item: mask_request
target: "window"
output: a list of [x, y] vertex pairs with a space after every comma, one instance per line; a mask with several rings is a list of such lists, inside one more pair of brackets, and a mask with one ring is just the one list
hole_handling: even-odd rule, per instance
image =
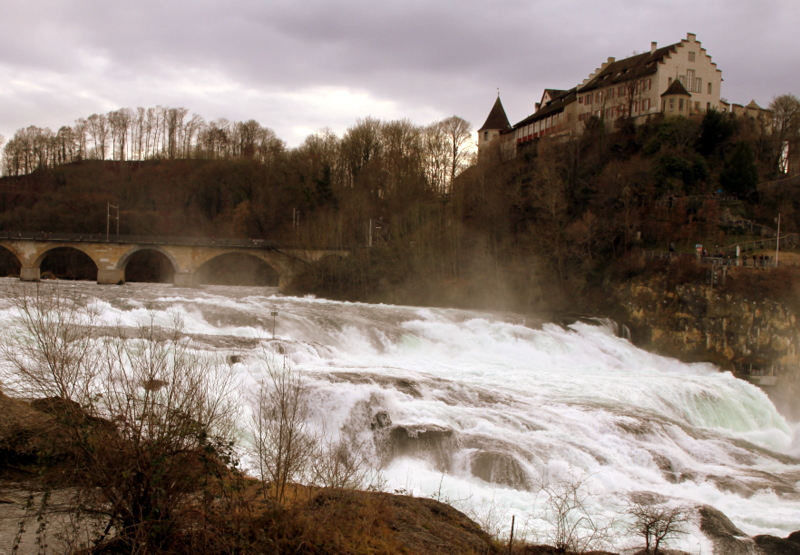
[[709, 102], [707, 102], [706, 111], [710, 111], [711, 109], [711, 103]]
[[613, 100], [614, 98], [614, 89], [612, 88], [611, 87], [608, 91], [607, 96], [608, 100]]
[[642, 111], [649, 111], [650, 109], [650, 99], [644, 99], [642, 102]]
[[712, 94], [712, 83], [709, 82], [707, 85], [708, 90], [708, 94]]
[[695, 52], [691, 51], [689, 51], [688, 54], [688, 61], [691, 62], [695, 62]]
[[625, 95], [625, 87], [624, 85], [620, 85], [618, 88], [618, 93], [620, 97], [626, 96]]
[[596, 94], [596, 101], [597, 103], [601, 103], [602, 101], [603, 93], [602, 91], [598, 91]]
[[489, 132], [488, 131], [484, 131], [484, 139], [485, 141], [488, 140], [489, 136]]
[[[669, 111], [673, 113], [675, 105], [674, 100], [675, 100], [674, 98], [670, 98], [669, 101]], [[681, 100], [682, 102], [682, 99]]]
[[632, 107], [632, 112], [634, 113], [638, 113], [639, 111], [639, 103], [638, 101], [634, 101]]
[[583, 104], [583, 97], [581, 96], [577, 98], [579, 99], [578, 100], [579, 104]]
[[687, 91], [691, 92], [695, 92], [695, 71], [690, 68], [687, 72], [687, 80], [685, 84], [687, 87]]
[[695, 88], [693, 92], [703, 93], [702, 92], [702, 78], [696, 78], [695, 81]]
[[590, 94], [587, 94], [585, 98], [586, 98], [585, 103], [587, 105], [591, 105], [592, 103], [592, 93], [588, 93]]
[[679, 112], [683, 112], [684, 110], [684, 100], [685, 99], [681, 98], [679, 100], [679, 106], [678, 110]]
[[696, 113], [700, 113], [701, 111], [701, 106], [699, 101], [696, 101], [695, 104], [695, 111]]
[[646, 91], [650, 91], [651, 89], [652, 83], [652, 79], [647, 79], [645, 83], [645, 87], [644, 90]]

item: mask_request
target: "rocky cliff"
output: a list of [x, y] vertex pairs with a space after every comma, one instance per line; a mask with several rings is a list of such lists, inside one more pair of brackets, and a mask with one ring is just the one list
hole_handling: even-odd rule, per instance
[[[723, 369], [734, 371], [762, 386], [774, 396], [789, 399], [789, 390], [793, 391], [800, 378], [798, 315], [796, 276], [781, 272], [739, 268], [730, 268], [723, 283], [719, 275], [716, 284], [709, 284], [707, 268], [694, 268], [690, 276], [684, 275], [678, 280], [674, 268], [664, 267], [659, 271], [649, 271], [623, 282], [612, 285], [610, 292], [615, 301], [618, 320], [630, 328], [632, 341], [637, 345], [655, 352], [689, 361], [703, 361], [715, 363]], [[777, 380], [764, 380], [765, 375], [776, 376]]]

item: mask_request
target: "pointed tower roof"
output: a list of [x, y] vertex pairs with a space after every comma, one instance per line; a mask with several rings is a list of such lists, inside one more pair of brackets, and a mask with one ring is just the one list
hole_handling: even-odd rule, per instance
[[498, 96], [484, 124], [478, 131], [479, 132], [486, 130], [499, 130], [506, 131], [512, 129], [508, 119], [498, 93]]
[[691, 97], [691, 95], [679, 80], [675, 79], [670, 85], [665, 92], [661, 94], [662, 97], [667, 96], [674, 95], [678, 95], [687, 96]]

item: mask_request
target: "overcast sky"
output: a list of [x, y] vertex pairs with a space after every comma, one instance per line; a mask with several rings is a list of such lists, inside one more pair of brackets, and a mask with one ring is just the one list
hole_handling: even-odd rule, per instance
[[722, 96], [733, 102], [746, 103], [752, 99], [766, 107], [775, 95], [800, 91], [800, 0], [454, 0], [135, 0], [0, 0], [0, 133], [9, 139], [18, 128], [33, 125], [55, 129], [79, 118], [124, 107], [153, 106], [185, 107], [207, 119], [254, 120], [272, 129], [292, 147], [300, 143], [308, 134], [327, 127], [339, 134], [359, 118], [370, 116], [386, 119], [407, 118], [421, 125], [456, 114], [481, 127], [499, 89], [512, 124], [531, 114], [544, 88], [569, 88], [579, 83], [610, 55], [620, 59], [649, 49], [651, 40], [663, 46], [677, 42], [693, 31], [723, 72]]

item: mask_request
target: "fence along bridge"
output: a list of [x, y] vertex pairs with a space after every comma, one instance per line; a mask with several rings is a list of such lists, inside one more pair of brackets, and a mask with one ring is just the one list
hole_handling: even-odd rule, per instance
[[204, 265], [221, 256], [232, 254], [242, 254], [254, 257], [264, 262], [276, 272], [279, 278], [278, 288], [283, 290], [310, 265], [330, 256], [346, 256], [350, 253], [345, 250], [282, 248], [276, 243], [265, 240], [250, 240], [160, 237], [121, 235], [109, 237], [105, 235], [8, 232], [0, 232], [0, 246], [10, 252], [20, 264], [20, 280], [25, 281], [39, 281], [41, 277], [41, 263], [52, 251], [66, 247], [86, 254], [97, 266], [97, 284], [120, 284], [125, 282], [125, 269], [132, 256], [141, 251], [154, 251], [164, 256], [173, 267], [173, 285], [187, 287], [199, 285], [198, 272]]

